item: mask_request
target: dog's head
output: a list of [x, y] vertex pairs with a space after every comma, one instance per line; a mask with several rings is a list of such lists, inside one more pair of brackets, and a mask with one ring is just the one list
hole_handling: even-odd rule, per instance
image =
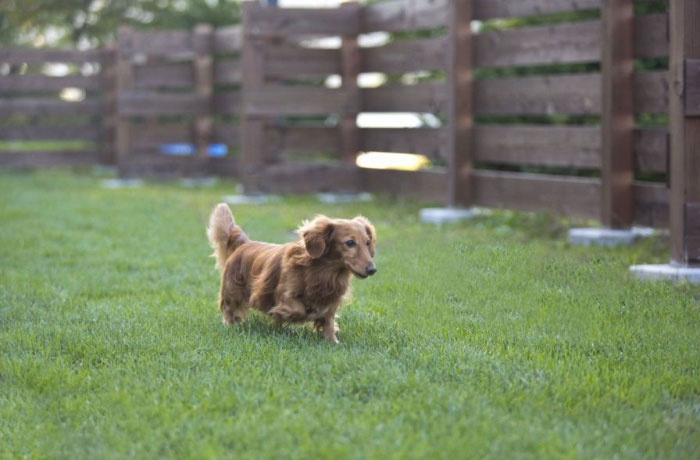
[[317, 216], [314, 220], [307, 222], [300, 228], [299, 233], [304, 242], [305, 247], [310, 256], [315, 259], [326, 258], [340, 261], [355, 275], [360, 278], [366, 278], [375, 274], [377, 270], [373, 260], [375, 250], [376, 236], [375, 229], [367, 218], [359, 216], [351, 220], [343, 219], [331, 219], [325, 216]]

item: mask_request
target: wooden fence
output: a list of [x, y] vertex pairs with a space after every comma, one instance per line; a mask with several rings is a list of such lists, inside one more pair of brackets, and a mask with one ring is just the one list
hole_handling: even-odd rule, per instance
[[[71, 86], [88, 85], [85, 101], [69, 103], [17, 96], [23, 90], [63, 88], [64, 83], [44, 87], [44, 76], [0, 76], [0, 90], [12, 97], [0, 100], [1, 112], [29, 116], [28, 125], [0, 125], [3, 139], [37, 136], [98, 142], [100, 155], [71, 152], [71, 162], [115, 159], [123, 175], [157, 172], [189, 174], [238, 174], [249, 192], [371, 191], [405, 195], [462, 206], [477, 205], [559, 213], [600, 219], [607, 227], [625, 227], [636, 224], [672, 227], [674, 261], [700, 261], [700, 71], [697, 26], [700, 14], [695, 0], [672, 0], [668, 13], [662, 0], [395, 0], [368, 5], [348, 4], [336, 9], [276, 9], [245, 2], [243, 25], [215, 30], [202, 26], [190, 31], [144, 33], [121, 28], [115, 51], [57, 52], [51, 60], [103, 61], [99, 76], [65, 76]], [[416, 172], [356, 168], [356, 154], [367, 151], [422, 153], [430, 159], [433, 167]], [[358, 127], [357, 114], [407, 112], [430, 115], [441, 124], [408, 129]], [[93, 116], [65, 131], [41, 125], [32, 117], [64, 112]], [[0, 50], [0, 63], [43, 63], [51, 52]], [[195, 155], [176, 157], [161, 154], [163, 144], [175, 142], [195, 145]], [[358, 76], [370, 73], [385, 75], [387, 83], [377, 87], [358, 86]], [[238, 155], [210, 159], [208, 145], [221, 142]], [[364, 36], [385, 32], [386, 44], [365, 46]], [[3, 153], [0, 164], [13, 164], [13, 154]], [[516, 19], [540, 17], [548, 22], [528, 21], [525, 26]], [[318, 40], [335, 36], [335, 46]]]

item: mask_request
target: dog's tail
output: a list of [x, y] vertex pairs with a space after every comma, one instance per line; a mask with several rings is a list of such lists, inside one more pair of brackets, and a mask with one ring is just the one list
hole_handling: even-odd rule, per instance
[[210, 244], [214, 250], [213, 256], [216, 260], [215, 267], [222, 271], [227, 259], [235, 250], [241, 244], [247, 240], [247, 238], [241, 229], [236, 224], [233, 216], [227, 204], [221, 202], [212, 211], [207, 229], [207, 234]]

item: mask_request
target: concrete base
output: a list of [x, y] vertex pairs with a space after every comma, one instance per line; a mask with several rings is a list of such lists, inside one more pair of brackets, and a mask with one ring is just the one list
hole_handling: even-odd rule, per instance
[[425, 208], [420, 210], [420, 221], [426, 223], [431, 223], [439, 225], [461, 221], [471, 219], [481, 214], [480, 210], [475, 208], [464, 209], [454, 208]]
[[629, 245], [639, 238], [648, 237], [654, 234], [654, 229], [638, 227], [633, 227], [630, 229], [589, 228], [576, 228], [570, 229], [568, 239], [570, 244], [577, 246], [593, 246], [591, 245], [606, 246]]
[[225, 202], [232, 205], [256, 205], [276, 203], [281, 201], [280, 197], [276, 195], [264, 195], [229, 195], [224, 197], [223, 200]]
[[112, 179], [102, 179], [101, 184], [102, 188], [110, 189], [133, 188], [139, 187], [143, 186], [143, 181], [140, 179], [122, 179], [114, 178]]
[[677, 282], [685, 281], [700, 284], [700, 266], [688, 266], [668, 264], [660, 265], [636, 265], [630, 267], [630, 272], [634, 278], [642, 280], [665, 280]]
[[215, 177], [204, 177], [202, 178], [184, 178], [180, 179], [180, 185], [184, 187], [190, 188], [201, 187], [212, 187], [218, 183], [218, 179]]
[[358, 202], [367, 202], [372, 201], [373, 197], [371, 193], [318, 193], [316, 196], [318, 200], [322, 203], [329, 204], [338, 204]]

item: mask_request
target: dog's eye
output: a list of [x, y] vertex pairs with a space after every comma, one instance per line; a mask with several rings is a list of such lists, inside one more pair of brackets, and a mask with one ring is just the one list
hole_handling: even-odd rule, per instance
[[352, 248], [356, 246], [356, 242], [353, 240], [349, 240], [345, 242], [345, 243], [347, 247]]

